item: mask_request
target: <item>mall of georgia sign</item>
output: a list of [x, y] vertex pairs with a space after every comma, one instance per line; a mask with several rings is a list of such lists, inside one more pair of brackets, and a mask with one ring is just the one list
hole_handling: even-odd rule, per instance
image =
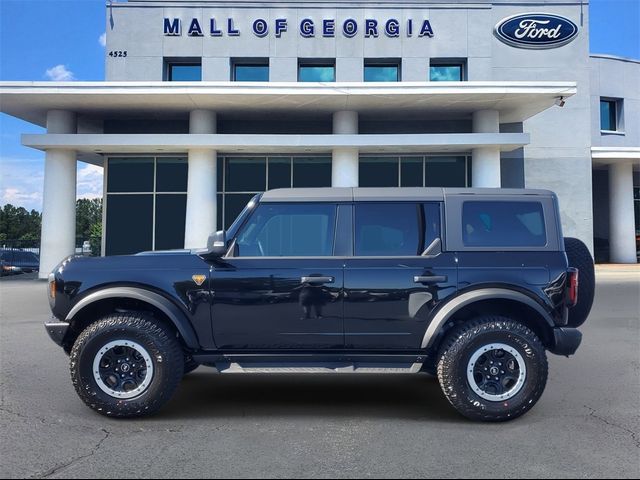
[[543, 13], [525, 13], [511, 16], [503, 19], [495, 26], [494, 33], [499, 40], [508, 45], [519, 48], [532, 49], [547, 49], [560, 47], [572, 41], [578, 35], [578, 26], [570, 20], [562, 16]]

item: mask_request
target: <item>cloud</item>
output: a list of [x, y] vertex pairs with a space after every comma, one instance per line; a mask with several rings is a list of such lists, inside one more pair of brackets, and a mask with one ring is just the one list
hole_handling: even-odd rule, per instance
[[98, 198], [102, 198], [103, 194], [103, 168], [95, 165], [78, 162], [77, 179], [77, 198], [85, 198], [89, 199]]
[[106, 33], [104, 33], [100, 35], [98, 39], [99, 44], [103, 47], [106, 47]]
[[46, 70], [45, 75], [49, 80], [56, 81], [71, 81], [75, 80], [73, 72], [67, 69], [65, 65], [60, 64], [51, 68]]

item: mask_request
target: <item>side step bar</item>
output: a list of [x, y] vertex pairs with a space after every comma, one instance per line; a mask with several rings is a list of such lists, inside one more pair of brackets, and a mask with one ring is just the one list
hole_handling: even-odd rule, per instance
[[324, 365], [313, 364], [309, 365], [299, 364], [284, 364], [280, 365], [252, 363], [245, 364], [216, 362], [215, 365], [218, 371], [225, 374], [244, 373], [267, 374], [318, 374], [331, 373], [398, 374], [415, 374], [421, 371], [423, 363], [414, 363], [409, 365], [401, 364], [391, 364], [386, 366], [361, 364], [352, 364], [328, 363]]

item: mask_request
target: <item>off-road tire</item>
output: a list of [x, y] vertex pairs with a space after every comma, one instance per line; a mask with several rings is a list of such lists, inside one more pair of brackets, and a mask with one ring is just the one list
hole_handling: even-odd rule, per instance
[[564, 241], [566, 254], [568, 259], [569, 266], [579, 269], [578, 284], [578, 303], [573, 307], [569, 309], [568, 316], [568, 326], [574, 328], [581, 326], [587, 319], [592, 307], [595, 293], [595, 276], [594, 261], [587, 247], [581, 240], [569, 237], [565, 237]]
[[[441, 387], [447, 399], [458, 412], [470, 419], [479, 421], [498, 422], [514, 419], [524, 414], [534, 406], [542, 394], [546, 385], [548, 370], [548, 366], [545, 349], [536, 335], [526, 326], [509, 318], [500, 316], [482, 316], [454, 328], [445, 339], [440, 350], [437, 372]], [[504, 344], [515, 349], [523, 358], [526, 368], [526, 374], [523, 386], [514, 396], [506, 401], [489, 401], [474, 392], [467, 377], [467, 369], [472, 356], [479, 348], [494, 343]]]
[[[171, 397], [182, 379], [184, 366], [184, 353], [174, 334], [150, 315], [145, 313], [128, 312], [109, 314], [84, 330], [77, 339], [70, 354], [70, 370], [73, 384], [77, 393], [85, 404], [100, 414], [111, 417], [135, 417], [151, 415], [159, 410]], [[150, 355], [153, 365], [153, 376], [149, 385], [140, 395], [129, 399], [115, 398], [101, 390], [93, 374], [93, 364], [96, 354], [109, 342], [123, 340], [135, 342], [145, 348]]]

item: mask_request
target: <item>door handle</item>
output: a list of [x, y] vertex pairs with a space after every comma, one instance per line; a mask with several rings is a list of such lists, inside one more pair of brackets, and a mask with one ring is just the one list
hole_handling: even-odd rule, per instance
[[335, 280], [334, 277], [328, 276], [304, 276], [300, 279], [302, 284], [308, 283], [313, 284], [319, 284], [334, 283]]
[[414, 283], [431, 284], [442, 283], [447, 282], [448, 278], [447, 276], [443, 275], [436, 275], [432, 276], [414, 276]]

